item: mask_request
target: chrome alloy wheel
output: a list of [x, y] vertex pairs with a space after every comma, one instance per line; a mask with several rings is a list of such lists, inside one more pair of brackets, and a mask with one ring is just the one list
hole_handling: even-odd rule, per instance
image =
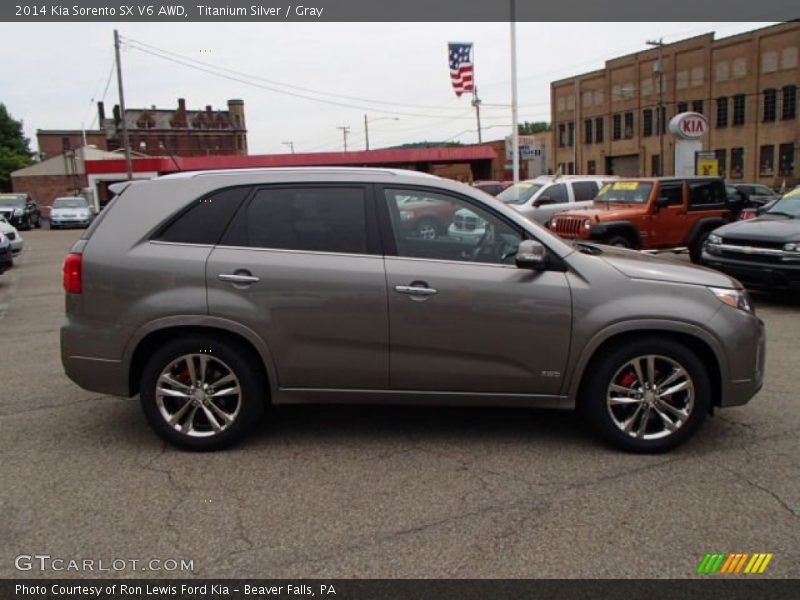
[[426, 240], [432, 240], [438, 238], [438, 233], [437, 229], [435, 225], [429, 222], [424, 222], [419, 224], [416, 228], [416, 233], [419, 238]]
[[238, 416], [241, 406], [241, 387], [238, 379], [229, 366], [217, 358], [207, 354], [188, 354], [175, 359], [160, 374], [156, 384], [155, 394], [158, 411], [170, 427], [185, 435], [193, 437], [207, 437], [219, 434], [229, 428]]
[[615, 425], [631, 437], [643, 440], [661, 439], [671, 435], [683, 426], [689, 418], [694, 407], [694, 384], [687, 370], [673, 359], [657, 355], [647, 355], [637, 357], [625, 363], [613, 376], [607, 390], [606, 401], [608, 411]]

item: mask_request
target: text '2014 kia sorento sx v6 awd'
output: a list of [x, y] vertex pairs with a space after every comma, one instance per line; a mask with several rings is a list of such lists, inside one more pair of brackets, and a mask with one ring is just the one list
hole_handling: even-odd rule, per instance
[[[123, 396], [139, 395], [146, 417], [158, 434], [178, 446], [195, 449], [219, 449], [241, 439], [257, 422], [267, 404], [358, 402], [499, 405], [580, 409], [602, 436], [619, 448], [645, 452], [665, 451], [690, 438], [713, 408], [745, 404], [762, 386], [765, 330], [739, 283], [721, 273], [581, 241], [569, 244], [478, 190], [428, 175], [377, 169], [279, 169], [187, 173], [116, 186], [117, 196], [73, 247], [64, 264], [67, 319], [60, 332], [63, 363], [69, 378], [88, 390]], [[422, 236], [402, 218], [409, 199], [450, 207], [442, 213], [482, 223], [481, 236], [452, 235], [446, 222], [436, 236]]]

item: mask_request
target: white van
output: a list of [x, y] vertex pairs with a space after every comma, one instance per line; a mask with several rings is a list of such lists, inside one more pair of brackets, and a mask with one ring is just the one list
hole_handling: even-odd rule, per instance
[[604, 183], [618, 178], [614, 176], [599, 175], [594, 176], [566, 175], [568, 176], [541, 176], [534, 179], [526, 180], [508, 188], [498, 195], [497, 199], [518, 211], [529, 219], [544, 224], [555, 213], [590, 205], [597, 193]]

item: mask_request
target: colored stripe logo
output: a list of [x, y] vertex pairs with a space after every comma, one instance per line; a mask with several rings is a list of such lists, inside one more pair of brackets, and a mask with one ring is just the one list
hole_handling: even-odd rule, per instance
[[695, 573], [702, 574], [762, 574], [773, 557], [774, 553], [706, 553]]

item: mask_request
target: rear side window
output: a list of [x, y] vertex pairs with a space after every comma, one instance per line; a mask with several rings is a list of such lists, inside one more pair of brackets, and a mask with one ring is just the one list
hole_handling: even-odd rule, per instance
[[308, 251], [366, 254], [368, 250], [365, 189], [361, 188], [292, 187], [288, 188], [271, 188], [258, 190], [250, 202], [237, 216], [223, 241], [225, 245]]
[[566, 185], [562, 183], [563, 184], [554, 184], [547, 188], [542, 192], [541, 197], [549, 197], [552, 203], [565, 203], [569, 201]]
[[667, 198], [667, 206], [678, 206], [683, 205], [683, 186], [682, 182], [672, 182], [668, 183], [662, 183], [659, 188], [659, 197]]
[[726, 198], [724, 184], [720, 181], [702, 181], [700, 182], [689, 182], [689, 210], [699, 210], [722, 207], [725, 205]]
[[247, 195], [251, 188], [247, 187], [237, 187], [214, 192], [196, 200], [185, 210], [163, 228], [154, 238], [159, 241], [167, 242], [217, 245], [225, 229], [241, 203]]
[[576, 202], [577, 201], [593, 200], [598, 192], [598, 187], [596, 183], [591, 181], [584, 181], [582, 182], [575, 182], [572, 184]]

